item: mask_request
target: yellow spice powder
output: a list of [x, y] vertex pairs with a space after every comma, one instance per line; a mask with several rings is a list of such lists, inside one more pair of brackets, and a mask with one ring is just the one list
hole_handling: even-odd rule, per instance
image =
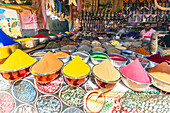
[[107, 59], [105, 60], [101, 63], [97, 65], [93, 68], [93, 73], [101, 79], [108, 81], [114, 81], [119, 79], [121, 75], [120, 74], [120, 73], [112, 64], [109, 59]]
[[0, 64], [0, 70], [7, 71], [17, 69], [23, 68], [31, 65], [37, 61], [37, 60], [31, 57], [27, 54], [21, 50], [19, 49], [17, 49], [14, 53], [13, 52], [1, 66]]
[[89, 73], [90, 71], [90, 66], [85, 63], [80, 57], [78, 54], [72, 61], [63, 68], [63, 72], [67, 75], [71, 77], [80, 77], [85, 75]]
[[23, 39], [18, 39], [15, 41], [30, 41], [35, 40], [37, 39], [31, 38], [21, 38]]

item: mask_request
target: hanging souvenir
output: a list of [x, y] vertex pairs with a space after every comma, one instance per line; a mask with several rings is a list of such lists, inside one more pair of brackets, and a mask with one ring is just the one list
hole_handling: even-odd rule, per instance
[[144, 0], [138, 0], [142, 3]]
[[148, 3], [152, 1], [151, 0], [147, 0]]
[[139, 10], [141, 10], [145, 7], [138, 7]]

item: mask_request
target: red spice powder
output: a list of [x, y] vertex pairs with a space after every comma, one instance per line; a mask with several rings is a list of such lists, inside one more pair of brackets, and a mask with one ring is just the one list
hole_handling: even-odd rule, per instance
[[123, 62], [127, 61], [127, 59], [121, 56], [117, 55], [111, 55], [113, 54], [109, 55], [109, 57], [110, 59], [118, 61]]
[[170, 55], [167, 55], [163, 56], [164, 59], [168, 61], [170, 61]]
[[34, 38], [48, 38], [50, 37], [42, 34], [38, 34], [31, 37]]
[[154, 62], [158, 63], [165, 62], [165, 60], [160, 54], [157, 54], [153, 55], [149, 57], [146, 58]]
[[140, 83], [150, 83], [151, 80], [150, 80], [149, 76], [145, 71], [141, 64], [140, 63], [138, 59], [135, 59], [135, 60], [126, 66], [121, 67], [120, 70], [123, 75], [132, 80]]

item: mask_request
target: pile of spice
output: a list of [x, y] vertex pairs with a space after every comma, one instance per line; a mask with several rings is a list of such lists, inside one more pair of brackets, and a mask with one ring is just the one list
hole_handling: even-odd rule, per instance
[[61, 46], [61, 50], [72, 50], [76, 49], [76, 47], [72, 45], [67, 45], [62, 47]]
[[88, 40], [84, 40], [80, 42], [85, 43], [89, 43], [90, 45], [90, 41]]
[[159, 52], [162, 54], [169, 55], [170, 55], [170, 50], [164, 50]]
[[93, 43], [91, 44], [100, 43], [99, 41], [96, 40], [91, 42]]
[[87, 43], [80, 43], [79, 46], [85, 45], [89, 46], [91, 44]]
[[68, 43], [65, 41], [64, 41], [57, 42], [61, 45], [66, 45]]
[[67, 104], [65, 105], [68, 105], [78, 107], [83, 105], [84, 101], [82, 100], [84, 100], [85, 92], [82, 88], [78, 87], [66, 86], [64, 87], [63, 87], [60, 93], [61, 93], [60, 96], [63, 102]]
[[170, 55], [167, 55], [163, 56], [164, 59], [168, 61], [170, 61]]
[[121, 77], [120, 73], [112, 64], [109, 59], [107, 59], [105, 60], [98, 65], [96, 65], [94, 66], [92, 72], [93, 70], [94, 75], [95, 75], [99, 78], [106, 81], [113, 81], [117, 80]]
[[111, 47], [107, 49], [107, 52], [110, 53], [121, 53], [121, 51], [120, 51], [114, 47]]
[[96, 47], [102, 47], [101, 43], [92, 43], [91, 46]]
[[68, 45], [78, 45], [78, 43], [74, 42], [69, 42]]
[[96, 52], [105, 52], [105, 49], [100, 47], [95, 47], [91, 49], [93, 50], [91, 51]]
[[62, 46], [60, 44], [55, 42], [56, 41], [52, 41], [50, 42], [46, 45], [45, 49], [53, 49], [60, 48]]
[[10, 88], [11, 84], [8, 80], [4, 79], [0, 74], [0, 90], [6, 90]]
[[130, 63], [126, 66], [121, 67], [120, 70], [123, 75], [132, 80], [140, 83], [150, 83], [151, 81], [148, 74], [147, 74], [141, 64], [138, 59], [135, 59], [134, 61]]
[[146, 49], [142, 47], [137, 49], [133, 52], [135, 52], [139, 54], [146, 55], [150, 55], [150, 53], [146, 51]]
[[53, 72], [58, 70], [61, 69], [62, 65], [63, 67], [63, 62], [58, 59], [54, 54], [49, 51], [42, 57], [42, 59], [41, 60], [34, 65], [33, 64], [32, 70], [33, 72], [42, 74], [47, 73]]
[[165, 59], [159, 54], [155, 54], [149, 57], [145, 57], [151, 61], [156, 62], [154, 63], [158, 63], [165, 62]]
[[163, 62], [159, 64], [158, 65], [147, 70], [151, 75], [159, 79], [167, 82], [170, 83], [170, 66], [167, 64], [169, 63]]
[[30, 38], [21, 38], [23, 39], [18, 39], [15, 41], [31, 41], [36, 40], [38, 39]]
[[43, 56], [48, 52], [42, 51], [38, 51], [40, 52], [35, 52], [30, 56]]
[[104, 43], [103, 46], [104, 48], [108, 48], [113, 46], [109, 43]]
[[138, 62], [144, 63], [148, 63], [150, 62], [146, 59], [138, 56], [139, 57], [133, 56], [128, 56], [129, 58], [133, 60], [138, 59], [140, 61]]
[[15, 102], [14, 98], [7, 92], [0, 92], [0, 113], [12, 113], [12, 112], [14, 109], [16, 105]]
[[94, 53], [90, 55], [91, 57], [95, 59], [102, 60], [109, 58], [108, 57], [106, 54], [102, 53]]
[[83, 45], [79, 47], [78, 50], [79, 51], [84, 51], [88, 52], [91, 51], [91, 47], [90, 47], [86, 45]]
[[89, 65], [86, 64], [80, 57], [81, 56], [76, 56], [70, 63], [66, 65], [63, 69], [64, 74], [65, 74], [71, 77], [80, 77], [86, 75], [90, 72], [90, 68]]
[[50, 37], [42, 34], [38, 34], [31, 37], [32, 38], [48, 38]]
[[30, 105], [26, 104], [21, 104], [21, 105], [17, 107], [17, 110], [16, 108], [14, 113], [36, 113], [36, 111], [34, 107]]
[[34, 64], [37, 60], [31, 57], [27, 54], [21, 50], [19, 49], [16, 50], [16, 51], [12, 53], [2, 65], [0, 65], [0, 70], [8, 71], [11, 70], [19, 69], [30, 66], [30, 65]]
[[129, 48], [127, 49], [134, 50], [134, 51], [138, 48], [135, 46], [131, 45], [126, 47]]
[[20, 80], [16, 82], [15, 82], [13, 86], [13, 91], [12, 89], [13, 94], [19, 101], [29, 103], [29, 102], [33, 102], [36, 98], [37, 94], [36, 90], [32, 84], [31, 85], [30, 81], [26, 80], [28, 81], [24, 80]]
[[108, 40], [104, 39], [100, 39], [101, 42], [108, 42]]
[[122, 44], [118, 41], [114, 41], [110, 44], [117, 46], [122, 46]]
[[111, 54], [109, 56], [110, 59], [121, 62], [126, 62], [127, 60], [127, 59], [119, 55]]
[[97, 90], [93, 90], [88, 96], [87, 94], [87, 98], [84, 100], [86, 101], [85, 104], [86, 107], [89, 112], [97, 113], [101, 111], [104, 105], [104, 96], [103, 95], [99, 97], [97, 96], [99, 96], [101, 92], [100, 92]]
[[45, 84], [41, 84], [36, 81], [35, 80], [35, 84], [37, 88], [40, 92], [45, 94], [48, 93], [57, 93], [61, 87], [62, 86], [63, 78], [64, 77], [60, 77], [56, 79], [57, 80], [52, 81], [49, 83]]
[[115, 46], [116, 49], [126, 50], [128, 48], [121, 46]]
[[40, 96], [36, 103], [36, 106], [38, 113], [45, 113], [43, 112], [48, 113], [60, 113], [62, 109], [62, 103], [61, 102], [57, 97], [49, 95], [43, 95], [45, 96]]
[[60, 58], [69, 56], [71, 53], [69, 52], [60, 51], [58, 52], [52, 53], [58, 58]]

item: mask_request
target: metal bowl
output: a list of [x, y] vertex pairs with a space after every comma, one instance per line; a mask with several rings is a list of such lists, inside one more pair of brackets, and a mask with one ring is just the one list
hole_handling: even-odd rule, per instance
[[33, 51], [29, 53], [30, 56], [37, 59], [38, 61], [46, 54], [40, 55], [33, 55], [34, 53], [41, 52], [46, 52], [51, 51], [49, 52], [54, 52], [56, 50], [48, 49], [42, 49], [44, 50], [39, 50]]
[[147, 89], [153, 82], [153, 81], [152, 77], [148, 74], [148, 76], [150, 79], [150, 83], [140, 83], [130, 79], [131, 78], [128, 78], [124, 75], [121, 73], [121, 70], [120, 72], [122, 76], [122, 80], [125, 85], [131, 89], [135, 91], [143, 91]]
[[36, 40], [24, 41], [19, 41], [20, 45], [19, 47], [23, 49], [28, 49], [33, 48], [37, 46], [39, 42], [39, 39], [34, 39]]
[[58, 37], [56, 36], [49, 36], [49, 37], [51, 41], [55, 41]]
[[125, 56], [132, 55], [134, 55], [134, 52], [129, 50], [122, 50], [122, 53], [121, 54]]
[[[82, 51], [77, 51], [79, 52], [75, 52], [71, 54], [71, 59], [74, 59], [78, 54], [82, 59], [86, 64], [89, 60], [90, 54], [88, 52]], [[79, 54], [84, 54], [88, 56], [84, 58]]]
[[[101, 62], [105, 60], [106, 59], [100, 59], [102, 60], [93, 58], [91, 56], [93, 54], [95, 54], [99, 52], [95, 52], [90, 55], [90, 59], [91, 59], [92, 63], [96, 65], [96, 64], [100, 64]], [[103, 53], [100, 53], [104, 55], [105, 55], [109, 58], [107, 54]]]
[[115, 53], [111, 54], [108, 54], [108, 56], [111, 55], [117, 55], [126, 59], [126, 61], [119, 61], [113, 60], [109, 57], [112, 64], [116, 67], [121, 67], [126, 65], [128, 61], [128, 59], [126, 57], [119, 54], [113, 54]]
[[49, 42], [50, 40], [50, 38], [48, 37], [46, 38], [38, 38], [40, 44], [45, 44]]
[[[29, 69], [31, 73], [32, 74], [33, 74], [36, 81], [42, 84], [45, 84], [50, 82], [54, 80], [60, 75], [61, 69], [63, 66], [59, 69], [52, 72], [47, 73], [43, 73], [42, 75], [42, 73], [38, 73], [32, 70], [32, 68], [34, 65], [29, 68]], [[64, 66], [64, 63], [63, 64]]]
[[[105, 53], [106, 50], [104, 48], [100, 47], [92, 47], [91, 51], [92, 50], [92, 52], [96, 52]], [[103, 51], [95, 51], [92, 49], [96, 48], [99, 49], [99, 48], [105, 50]]]
[[152, 76], [153, 80], [153, 85], [162, 90], [168, 92], [170, 92], [170, 83], [159, 79], [155, 77], [150, 74]]
[[160, 63], [158, 63], [154, 62], [150, 60], [149, 59], [149, 63], [148, 67], [150, 68], [154, 67]]
[[[138, 56], [138, 57], [142, 59], [142, 61], [140, 62], [144, 69], [145, 68], [149, 65], [149, 63], [150, 61], [148, 59]], [[128, 55], [127, 57], [128, 59], [129, 64], [130, 63], [134, 61], [134, 60], [129, 57], [136, 57], [137, 59], [136, 55]], [[146, 63], [142, 62], [144, 60], [148, 61], [148, 63]]]
[[67, 52], [69, 55], [65, 57], [56, 57], [65, 63], [67, 63], [70, 59], [71, 52], [63, 51], [55, 51], [58, 52]]
[[75, 49], [71, 50], [65, 50], [61, 48], [61, 51], [64, 51], [72, 53], [76, 51], [76, 47], [74, 45]]

